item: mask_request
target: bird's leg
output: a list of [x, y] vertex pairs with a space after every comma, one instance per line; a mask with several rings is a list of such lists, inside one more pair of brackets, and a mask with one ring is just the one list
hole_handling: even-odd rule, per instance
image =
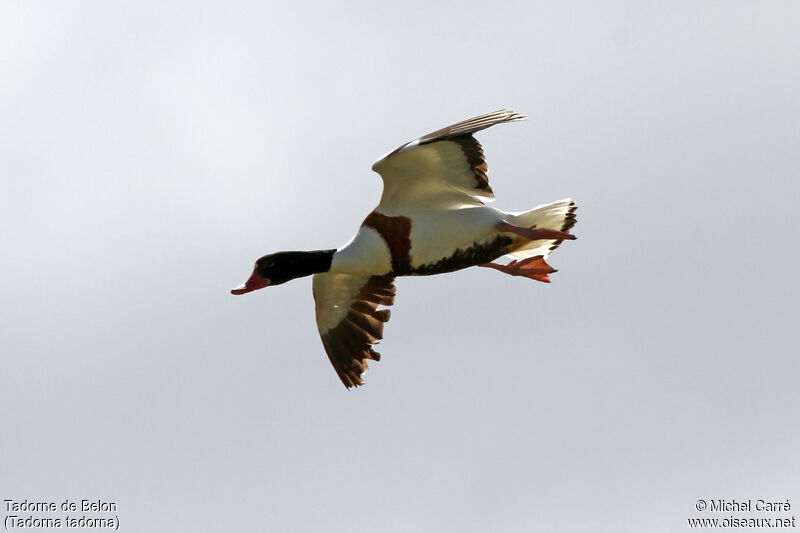
[[520, 276], [539, 281], [549, 283], [550, 279], [548, 274], [556, 272], [550, 265], [545, 262], [543, 256], [535, 256], [518, 261], [513, 259], [508, 265], [503, 265], [495, 263], [484, 263], [477, 266], [492, 268], [509, 275], [516, 276]]
[[577, 238], [573, 235], [565, 232], [550, 229], [524, 228], [509, 223], [504, 220], [497, 224], [496, 229], [501, 232], [506, 232], [513, 233], [529, 240], [573, 240]]

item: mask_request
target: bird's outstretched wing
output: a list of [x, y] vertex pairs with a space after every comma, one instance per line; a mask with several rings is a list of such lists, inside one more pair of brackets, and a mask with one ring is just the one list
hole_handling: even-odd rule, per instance
[[393, 276], [360, 276], [332, 273], [314, 274], [312, 287], [315, 303], [317, 324], [324, 348], [334, 368], [345, 386], [349, 388], [363, 384], [362, 374], [368, 367], [367, 361], [371, 359], [376, 361], [380, 360], [380, 354], [374, 351], [373, 347], [382, 337], [384, 323], [389, 320], [390, 313], [389, 309], [378, 309], [379, 305], [388, 306], [393, 304], [396, 292]]
[[417, 210], [448, 209], [481, 204], [481, 200], [492, 200], [494, 196], [487, 177], [487, 167], [481, 145], [471, 134], [499, 123], [525, 120], [524, 116], [510, 110], [501, 110], [469, 119], [443, 128], [405, 144], [378, 160], [371, 168], [382, 176], [384, 184], [383, 192], [378, 209], [385, 214], [413, 212]]

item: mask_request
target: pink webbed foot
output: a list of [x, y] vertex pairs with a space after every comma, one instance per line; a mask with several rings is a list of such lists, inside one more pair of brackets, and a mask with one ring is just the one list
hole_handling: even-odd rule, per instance
[[504, 221], [502, 221], [496, 226], [499, 231], [513, 233], [529, 240], [573, 240], [577, 238], [574, 235], [561, 231], [549, 229], [525, 228], [514, 225]]
[[495, 263], [486, 263], [477, 266], [492, 268], [509, 275], [516, 276], [520, 276], [546, 283], [550, 282], [549, 274], [558, 271], [547, 264], [542, 256], [535, 256], [518, 261], [513, 259], [508, 265], [503, 265]]

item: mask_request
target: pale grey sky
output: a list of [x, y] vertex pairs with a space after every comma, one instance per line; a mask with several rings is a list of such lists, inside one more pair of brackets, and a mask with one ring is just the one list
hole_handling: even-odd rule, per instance
[[[800, 108], [800, 8], [796, 2], [480, 2], [300, 3], [4, 2], [0, 10], [0, 319], [1, 406], [0, 498], [43, 501], [98, 499], [116, 501], [122, 531], [343, 531], [384, 532], [683, 531], [695, 511], [696, 499], [787, 499], [800, 510], [800, 401], [797, 338]], [[377, 157], [410, 139], [456, 121], [505, 106], [527, 114], [530, 120], [481, 132], [497, 207], [514, 211], [570, 196], [579, 203], [578, 241], [564, 244], [550, 261], [559, 271], [548, 286], [482, 269], [398, 282], [398, 299], [365, 387], [347, 392], [337, 378], [317, 337], [309, 279], [233, 298], [228, 289], [247, 279], [254, 259], [271, 250], [333, 248], [345, 242], [379, 198], [381, 181], [369, 168]]]

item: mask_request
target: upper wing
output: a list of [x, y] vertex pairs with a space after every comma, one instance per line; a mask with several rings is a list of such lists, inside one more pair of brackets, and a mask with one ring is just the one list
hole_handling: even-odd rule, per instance
[[368, 368], [367, 359], [378, 361], [381, 356], [371, 348], [382, 338], [384, 323], [388, 321], [390, 314], [388, 309], [377, 310], [378, 305], [388, 306], [393, 304], [396, 292], [393, 276], [358, 276], [330, 273], [314, 274], [312, 286], [315, 303], [317, 324], [324, 348], [339, 377], [347, 388], [363, 384], [362, 373]]
[[378, 208], [387, 215], [393, 212], [405, 213], [418, 209], [439, 209], [481, 204], [479, 198], [488, 199], [494, 198], [486, 173], [487, 167], [481, 145], [471, 134], [499, 123], [524, 120], [524, 116], [510, 110], [502, 110], [469, 119], [433, 132], [401, 146], [376, 162], [371, 168], [382, 176], [384, 184], [383, 194]]

